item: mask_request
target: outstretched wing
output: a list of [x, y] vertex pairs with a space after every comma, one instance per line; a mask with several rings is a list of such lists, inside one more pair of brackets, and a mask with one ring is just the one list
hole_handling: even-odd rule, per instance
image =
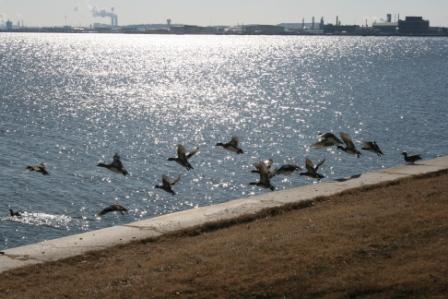
[[321, 140], [326, 142], [328, 144], [335, 145], [344, 143], [337, 137], [337, 136], [330, 132], [329, 132], [320, 136], [319, 140], [321, 141]]
[[186, 158], [187, 153], [186, 149], [183, 145], [179, 144], [177, 146], [177, 152], [178, 158], [182, 159]]
[[314, 173], [315, 169], [314, 170], [314, 165], [312, 161], [310, 159], [306, 158], [305, 165], [306, 168], [309, 173]]
[[190, 152], [189, 152], [187, 156], [186, 155], [187, 159], [188, 159], [192, 157], [194, 155], [199, 151], [199, 148], [197, 147], [195, 148]]
[[373, 147], [376, 152], [382, 155], [384, 155], [384, 154], [378, 145], [374, 140], [373, 142]]
[[346, 144], [347, 148], [355, 149], [355, 146], [351, 138], [347, 133], [341, 132], [340, 135], [345, 144]]
[[324, 159], [318, 163], [315, 168], [316, 173], [317, 171], [321, 165], [323, 165], [325, 161], [325, 159]]
[[342, 144], [342, 141], [338, 138], [332, 133], [328, 132], [319, 136], [318, 141], [312, 145], [312, 147], [317, 149], [325, 147], [333, 146], [338, 144]]
[[164, 175], [162, 175], [162, 183], [164, 186], [169, 185], [171, 185], [171, 180], [168, 176]]
[[172, 186], [176, 184], [180, 179], [181, 178], [180, 174], [177, 178], [174, 179], [169, 177], [165, 175], [162, 176], [162, 181], [163, 185], [167, 185]]
[[229, 144], [233, 146], [234, 147], [238, 147], [239, 145], [239, 138], [237, 136], [233, 136], [230, 141]]

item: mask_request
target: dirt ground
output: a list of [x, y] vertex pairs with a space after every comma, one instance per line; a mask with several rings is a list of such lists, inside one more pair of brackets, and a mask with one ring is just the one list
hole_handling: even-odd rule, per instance
[[374, 187], [359, 189], [323, 199], [308, 207], [293, 207], [268, 211], [255, 219], [243, 219], [237, 224], [223, 223], [180, 233], [159, 239], [135, 243], [56, 262], [27, 267], [0, 274], [0, 297], [5, 298], [448, 298], [448, 174], [444, 172], [436, 175], [410, 179]]

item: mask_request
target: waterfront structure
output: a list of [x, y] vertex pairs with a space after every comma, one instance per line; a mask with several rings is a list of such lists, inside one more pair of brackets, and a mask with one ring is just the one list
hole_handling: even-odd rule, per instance
[[6, 31], [12, 31], [13, 29], [13, 25], [12, 21], [8, 20], [6, 23]]
[[331, 35], [365, 35], [367, 32], [357, 25], [341, 25], [325, 24], [323, 30], [324, 34]]
[[422, 16], [408, 16], [403, 20], [399, 20], [398, 23], [399, 33], [402, 35], [421, 35], [428, 34], [429, 32], [429, 21], [427, 20], [423, 20]]
[[323, 18], [322, 18], [320, 23], [305, 23], [304, 19], [301, 23], [281, 23], [277, 25], [284, 28], [285, 32], [291, 34], [291, 33], [296, 34], [322, 34], [324, 25], [323, 22]]
[[268, 35], [285, 34], [285, 30], [284, 27], [276, 25], [247, 25], [243, 26], [243, 34], [253, 35], [260, 34]]
[[248, 25], [224, 26], [202, 26], [178, 24], [173, 24], [171, 19], [167, 19], [166, 23], [158, 24], [138, 24], [118, 26], [118, 18], [113, 9], [110, 11], [93, 9], [93, 16], [110, 18], [110, 23], [95, 23], [87, 27], [73, 27], [69, 26], [53, 27], [23, 27], [23, 20], [21, 26], [15, 26], [12, 21], [5, 22], [4, 26], [0, 27], [0, 31], [29, 32], [67, 32], [129, 33], [152, 34], [211, 34], [224, 35], [228, 34], [243, 35], [347, 35], [370, 36], [394, 35], [397, 36], [416, 35], [425, 36], [448, 36], [448, 28], [444, 27], [429, 27], [429, 20], [425, 20], [420, 16], [409, 16], [404, 20], [400, 20], [399, 15], [392, 20], [392, 14], [387, 14], [386, 19], [379, 22], [374, 22], [370, 28], [366, 22], [366, 26], [352, 25], [342, 25], [340, 18], [336, 15], [336, 23], [332, 24], [325, 24], [323, 17], [318, 22], [313, 16], [310, 23], [305, 23], [304, 17], [301, 22], [293, 23], [281, 23], [277, 25], [252, 24]]
[[372, 25], [373, 31], [379, 35], [394, 35], [398, 34], [398, 22], [392, 22], [392, 14], [387, 14], [386, 19], [386, 21], [378, 22], [375, 21]]

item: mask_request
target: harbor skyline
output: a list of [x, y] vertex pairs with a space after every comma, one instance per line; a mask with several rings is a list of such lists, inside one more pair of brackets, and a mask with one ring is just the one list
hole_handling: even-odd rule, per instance
[[112, 13], [118, 17], [120, 25], [151, 23], [163, 23], [168, 19], [172, 19], [176, 23], [206, 26], [211, 25], [262, 24], [276, 24], [284, 22], [301, 22], [303, 18], [310, 23], [313, 16], [318, 20], [323, 17], [327, 23], [335, 23], [336, 15], [343, 24], [364, 25], [382, 21], [386, 13], [391, 13], [394, 18], [416, 15], [422, 15], [431, 21], [431, 25], [448, 27], [448, 17], [445, 13], [448, 9], [448, 2], [440, 0], [430, 0], [425, 2], [400, 0], [392, 2], [383, 0], [373, 1], [339, 1], [321, 0], [316, 2], [284, 0], [279, 1], [269, 0], [258, 1], [248, 0], [243, 3], [233, 0], [224, 2], [215, 0], [205, 2], [200, 0], [188, 1], [173, 0], [169, 2], [163, 1], [147, 1], [139, 0], [133, 1], [132, 5], [123, 0], [73, 0], [67, 1], [43, 0], [38, 2], [27, 0], [18, 0], [14, 1], [0, 0], [0, 23], [4, 23], [9, 20], [16, 24], [23, 24], [27, 26], [88, 26], [94, 23], [108, 23], [107, 19]]

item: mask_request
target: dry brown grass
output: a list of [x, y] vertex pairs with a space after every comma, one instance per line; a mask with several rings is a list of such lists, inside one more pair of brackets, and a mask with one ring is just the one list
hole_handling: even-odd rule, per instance
[[310, 203], [265, 211], [259, 215], [213, 224], [174, 234], [155, 240], [134, 243], [57, 262], [23, 268], [0, 274], [0, 295], [7, 298], [229, 298], [448, 298], [448, 173], [440, 173], [428, 177], [414, 178], [380, 186], [358, 189]]

